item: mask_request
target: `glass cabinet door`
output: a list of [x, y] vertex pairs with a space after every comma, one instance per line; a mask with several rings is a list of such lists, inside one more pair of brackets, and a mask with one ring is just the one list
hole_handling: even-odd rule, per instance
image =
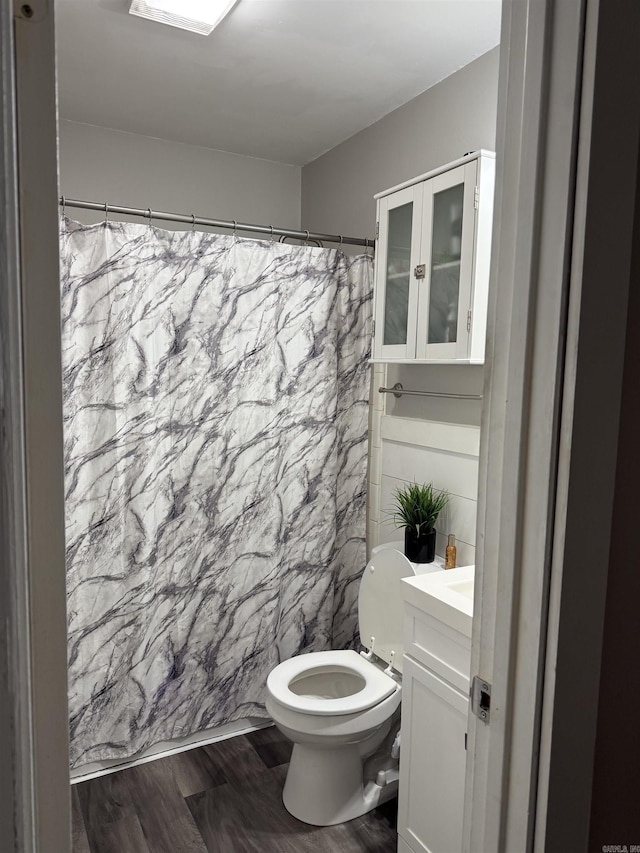
[[474, 162], [442, 174], [425, 183], [423, 206], [423, 244], [422, 261], [426, 262], [425, 279], [420, 288], [417, 341], [417, 358], [465, 359], [468, 354], [468, 340], [467, 317], [470, 301], [474, 228], [474, 199], [476, 166]]
[[413, 186], [381, 200], [377, 259], [378, 269], [376, 279], [383, 287], [377, 286], [376, 305], [376, 336], [374, 345], [376, 357], [399, 358], [415, 358], [415, 320], [417, 308], [417, 295], [414, 268], [418, 262], [422, 193]]
[[433, 198], [432, 245], [430, 272], [429, 305], [427, 339], [427, 344], [438, 344], [456, 342], [457, 336], [460, 278], [464, 191], [464, 184], [460, 183], [435, 193]]
[[411, 237], [413, 218], [413, 202], [389, 210], [388, 217], [387, 259], [385, 274], [385, 293], [383, 339], [383, 345], [406, 345], [407, 339], [411, 261]]

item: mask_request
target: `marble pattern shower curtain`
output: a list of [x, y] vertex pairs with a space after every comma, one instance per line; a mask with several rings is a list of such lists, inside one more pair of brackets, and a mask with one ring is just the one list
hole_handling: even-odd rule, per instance
[[108, 758], [125, 758], [151, 745], [249, 716], [262, 716], [266, 675], [281, 660], [301, 652], [350, 645], [355, 637], [357, 584], [364, 565], [367, 414], [372, 262], [367, 256], [349, 259], [334, 250], [111, 222], [89, 227], [65, 220], [61, 233], [71, 766]]

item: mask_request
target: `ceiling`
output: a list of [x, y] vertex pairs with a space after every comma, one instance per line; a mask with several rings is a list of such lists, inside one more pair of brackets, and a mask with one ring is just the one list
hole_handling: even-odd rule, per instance
[[498, 44], [501, 0], [242, 0], [208, 38], [128, 15], [129, 0], [56, 0], [59, 96], [61, 118], [297, 165], [305, 164], [374, 122]]

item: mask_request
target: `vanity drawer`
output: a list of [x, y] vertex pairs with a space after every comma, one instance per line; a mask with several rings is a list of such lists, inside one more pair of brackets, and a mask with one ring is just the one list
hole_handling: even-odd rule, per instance
[[404, 639], [404, 652], [468, 696], [470, 679], [471, 639], [465, 635], [405, 602]]

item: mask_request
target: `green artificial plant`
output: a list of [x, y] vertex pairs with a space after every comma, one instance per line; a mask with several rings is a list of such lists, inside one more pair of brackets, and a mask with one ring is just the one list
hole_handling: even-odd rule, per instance
[[391, 515], [396, 526], [400, 528], [408, 528], [414, 531], [417, 536], [434, 528], [437, 518], [448, 502], [449, 494], [443, 491], [434, 491], [432, 484], [420, 485], [416, 483], [411, 483], [401, 488], [397, 488], [394, 495], [395, 507]]

